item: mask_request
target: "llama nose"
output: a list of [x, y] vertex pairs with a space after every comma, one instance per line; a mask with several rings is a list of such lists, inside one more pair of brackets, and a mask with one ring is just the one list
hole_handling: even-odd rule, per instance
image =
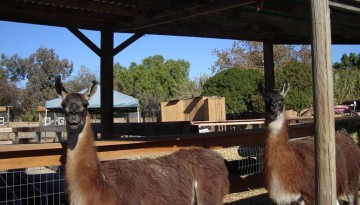
[[276, 111], [280, 110], [280, 105], [276, 104], [274, 105], [272, 105], [271, 108], [272, 110]]
[[72, 115], [74, 116], [71, 116], [71, 122], [75, 123], [78, 122], [78, 117], [76, 115]]

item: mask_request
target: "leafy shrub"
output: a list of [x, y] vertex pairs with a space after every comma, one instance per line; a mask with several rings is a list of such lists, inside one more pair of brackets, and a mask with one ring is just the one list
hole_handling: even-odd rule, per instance
[[226, 110], [228, 115], [243, 115], [249, 112], [262, 112], [264, 106], [261, 98], [258, 93], [258, 83], [263, 77], [262, 73], [258, 70], [253, 69], [249, 70], [243, 70], [236, 68], [232, 68], [225, 71], [220, 72], [215, 75], [207, 80], [203, 87], [202, 96], [221, 96], [226, 98]]

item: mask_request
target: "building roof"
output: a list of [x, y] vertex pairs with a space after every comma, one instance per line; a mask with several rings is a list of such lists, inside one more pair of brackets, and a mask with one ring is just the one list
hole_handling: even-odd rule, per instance
[[[176, 0], [54, 0], [2, 0], [0, 6], [0, 20], [30, 23], [81, 29], [102, 30], [130, 33], [201, 37], [246, 40], [263, 41], [268, 41], [275, 44], [294, 44], [311, 43], [311, 37], [312, 31], [310, 1], [306, 0]], [[332, 44], [360, 44], [360, 0], [330, 0]]]

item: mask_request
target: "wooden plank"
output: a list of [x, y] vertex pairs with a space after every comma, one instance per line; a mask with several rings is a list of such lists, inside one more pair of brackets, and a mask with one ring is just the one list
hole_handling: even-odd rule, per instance
[[135, 33], [135, 34], [126, 40], [115, 48], [113, 50], [113, 56], [117, 55], [120, 52], [126, 48], [140, 38], [145, 34], [143, 33]]
[[[196, 146], [211, 148], [217, 148], [244, 145], [242, 146], [264, 144], [267, 136], [264, 128], [259, 129], [222, 132], [198, 134], [174, 135], [157, 136], [142, 138], [138, 140], [104, 141], [96, 141], [98, 153], [101, 160], [110, 160], [122, 158], [132, 158], [142, 156], [164, 154], [172, 152], [180, 148], [186, 148]], [[0, 145], [0, 170], [23, 168], [38, 166], [53, 165], [58, 165], [61, 154], [65, 152], [59, 143], [47, 143], [45, 144], [27, 144], [5, 145]], [[300, 125], [294, 125], [290, 126], [289, 130], [291, 138], [298, 138], [313, 135], [314, 129], [314, 124], [302, 124]], [[346, 120], [340, 121], [349, 123], [353, 122], [358, 123], [360, 118], [356, 117], [350, 122], [351, 117]], [[42, 157], [46, 160], [42, 162]]]
[[14, 132], [12, 130], [14, 129], [11, 128], [0, 128], [0, 133], [9, 133]]
[[92, 50], [93, 52], [99, 56], [101, 55], [101, 51], [99, 47], [95, 44], [79, 30], [75, 28], [72, 28], [68, 27], [68, 30], [74, 34], [72, 35], [74, 35]]
[[0, 141], [0, 145], [9, 145], [13, 143], [11, 140], [8, 140], [4, 141]]
[[344, 3], [339, 3], [332, 1], [328, 3], [330, 4], [329, 5], [333, 8], [341, 9], [345, 11], [351, 11], [355, 13], [360, 14], [360, 8], [350, 5], [342, 4]]
[[29, 157], [13, 158], [15, 159], [10, 158], [4, 159], [0, 159], [0, 170], [6, 170], [24, 168], [38, 167], [52, 165], [61, 165], [60, 161], [59, 160], [61, 155], [48, 155], [46, 156], [35, 156]]
[[[155, 136], [164, 135], [181, 134], [198, 133], [198, 127], [194, 125], [187, 121], [183, 121], [179, 122], [163, 122], [135, 123], [118, 123], [114, 125], [114, 133], [119, 134], [137, 135], [144, 136]], [[97, 125], [93, 125], [94, 128]]]
[[316, 177], [316, 187], [317, 191], [316, 198], [317, 205], [337, 205], [336, 192], [336, 174], [335, 151], [335, 134], [334, 111], [333, 75], [331, 55], [331, 40], [330, 17], [329, 0], [320, 1], [316, 0], [311, 0], [311, 8], [312, 26], [313, 32], [312, 36], [313, 72], [313, 91], [314, 95], [315, 137]]
[[[101, 160], [109, 160], [123, 158], [131, 158], [141, 156], [156, 155], [160, 153], [169, 153], [181, 148], [187, 148], [196, 146], [210, 148], [217, 148], [244, 145], [264, 144], [266, 137], [266, 133], [265, 129], [257, 129], [255, 130], [249, 130], [225, 132], [208, 133], [202, 134], [174, 135], [154, 137], [148, 138], [148, 141], [107, 141], [97, 141], [96, 143], [99, 156]], [[59, 143], [52, 143], [50, 144], [14, 145], [6, 145], [0, 146], [0, 170], [4, 170], [18, 168], [24, 168], [37, 166], [54, 165], [58, 165], [61, 154], [65, 152]], [[292, 126], [290, 129], [290, 136], [296, 138], [311, 135], [313, 131], [313, 126], [309, 125], [302, 125], [300, 126]], [[42, 163], [42, 157], [44, 157], [44, 161]]]
[[185, 121], [185, 115], [183, 111], [184, 109], [184, 100], [171, 100], [173, 101], [165, 102], [161, 102], [161, 120], [162, 122], [179, 121]]
[[130, 27], [123, 30], [122, 29], [123, 32], [140, 30], [143, 29], [160, 25], [174, 22], [191, 18], [208, 14], [213, 13], [219, 12], [225, 10], [251, 4], [255, 2], [254, 0], [229, 0], [231, 1], [213, 3], [205, 6], [195, 7], [197, 8], [191, 8], [179, 11], [180, 12], [175, 12], [156, 17], [149, 21], [148, 22], [137, 25], [133, 25]]
[[[163, 135], [178, 134], [195, 133], [195, 126], [199, 126], [224, 125], [262, 124], [264, 121], [264, 119], [248, 119], [244, 120], [236, 120], [214, 121], [194, 121], [190, 122], [186, 121], [161, 122], [149, 123], [114, 123], [114, 134], [128, 134], [132, 135], [153, 136]], [[66, 125], [51, 125], [49, 126], [23, 127], [5, 128], [0, 128], [0, 132], [62, 132], [66, 132]], [[356, 121], [360, 121], [360, 116], [339, 116], [335, 118], [337, 122]], [[288, 121], [300, 123], [311, 122], [315, 119], [311, 117], [293, 117], [291, 118], [287, 118]], [[101, 124], [99, 123], [92, 123], [92, 127], [94, 132], [99, 133], [102, 131]]]

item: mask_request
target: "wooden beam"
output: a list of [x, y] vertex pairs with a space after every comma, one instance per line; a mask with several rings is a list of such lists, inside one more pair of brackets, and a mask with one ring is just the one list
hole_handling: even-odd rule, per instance
[[127, 47], [140, 38], [145, 34], [142, 33], [135, 33], [135, 34], [116, 47], [113, 51], [113, 56], [115, 56], [116, 55]]
[[318, 205], [337, 205], [336, 184], [336, 174], [335, 151], [335, 133], [334, 110], [333, 78], [333, 74], [331, 54], [331, 38], [330, 17], [329, 0], [317, 1], [319, 0], [311, 0], [312, 33], [313, 77], [314, 109], [315, 113], [315, 145], [316, 167], [316, 183], [317, 193], [316, 197]]
[[340, 9], [345, 11], [349, 11], [353, 12], [357, 14], [360, 14], [360, 8], [355, 6], [349, 5], [347, 5], [343, 3], [339, 3], [334, 1], [330, 1], [329, 4], [332, 9]]
[[100, 62], [101, 66], [100, 77], [101, 88], [100, 92], [101, 100], [101, 122], [103, 130], [102, 131], [102, 139], [111, 138], [112, 134], [114, 130], [114, 124], [113, 117], [114, 119], [113, 106], [113, 79], [114, 75], [113, 66], [113, 53], [114, 33], [110, 31], [101, 31], [101, 49]]
[[[267, 136], [265, 129], [258, 129], [254, 130], [248, 130], [225, 132], [219, 132], [199, 134], [176, 135], [172, 135], [144, 138], [148, 141], [96, 141], [97, 149], [100, 160], [104, 161], [125, 158], [144, 157], [170, 153], [182, 148], [187, 148], [196, 146], [208, 148], [218, 148], [242, 145], [259, 145], [264, 144]], [[53, 165], [60, 165], [60, 157], [65, 151], [63, 147], [58, 143], [52, 143], [48, 144], [40, 144], [18, 145], [0, 146], [0, 170], [35, 167]], [[311, 135], [313, 131], [313, 125], [310, 124], [306, 125], [290, 126], [290, 134], [291, 138], [297, 138]]]
[[264, 66], [265, 84], [265, 88], [267, 91], [271, 91], [274, 89], [275, 85], [274, 65], [274, 59], [273, 48], [273, 44], [268, 42], [263, 42], [263, 48], [264, 62]]
[[75, 28], [68, 28], [70, 27], [66, 28], [71, 32], [86, 45], [95, 53], [99, 56], [101, 55], [101, 51], [99, 47], [95, 45], [92, 41], [85, 36], [82, 32]]
[[[218, 132], [198, 134], [169, 135], [139, 138], [136, 140], [131, 139], [115, 141], [95, 141], [101, 161], [125, 158], [144, 157], [170, 153], [181, 148], [196, 146], [211, 148], [254, 145], [259, 145], [264, 144], [267, 136], [265, 127], [259, 129], [236, 131]], [[36, 167], [41, 166], [60, 165], [60, 157], [65, 151], [63, 147], [58, 143], [48, 143], [44, 144], [18, 144], [14, 145], [0, 146], [0, 170]], [[299, 138], [307, 136], [312, 136], [314, 132], [314, 124], [301, 124], [289, 126], [290, 138]], [[358, 125], [360, 121], [360, 117], [347, 117], [344, 119], [338, 119], [340, 123], [352, 124], [354, 126]]]
[[229, 0], [227, 1], [222, 1], [217, 3], [207, 4], [205, 6], [198, 8], [199, 7], [192, 9], [186, 9], [179, 12], [171, 13], [155, 17], [151, 21], [141, 24], [133, 26], [134, 27], [124, 29], [124, 31], [131, 31], [138, 30], [159, 25], [187, 19], [216, 12], [229, 9], [238, 7], [240, 6], [252, 4], [256, 2], [255, 0]]
[[81, 10], [90, 11], [100, 13], [106, 13], [117, 14], [117, 15], [133, 17], [140, 18], [145, 18], [148, 16], [147, 13], [143, 12], [140, 10], [132, 7], [126, 6], [121, 6], [108, 2], [93, 1], [81, 0], [72, 1], [62, 0], [36, 0], [36, 3], [48, 5], [52, 5], [52, 7], [57, 8], [66, 8], [72, 10], [79, 10], [78, 8], [82, 8]]

